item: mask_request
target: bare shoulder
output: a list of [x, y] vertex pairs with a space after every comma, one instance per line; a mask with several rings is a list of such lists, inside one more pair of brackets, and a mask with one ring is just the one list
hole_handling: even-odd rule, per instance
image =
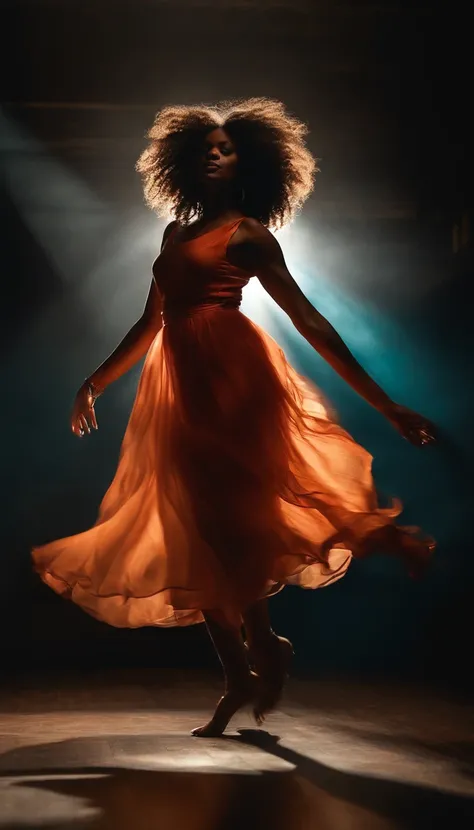
[[253, 271], [259, 266], [281, 255], [281, 248], [274, 236], [259, 220], [251, 217], [245, 217], [230, 241], [227, 253], [228, 258], [231, 263], [245, 270]]
[[169, 237], [171, 233], [178, 224], [176, 220], [172, 220], [165, 228], [164, 233], [163, 231], [162, 246], [161, 245], [162, 249], [164, 245]]
[[154, 274], [161, 254], [168, 239], [174, 229], [178, 223], [174, 220], [167, 224], [164, 230], [161, 244], [160, 248], [160, 252], [153, 263], [152, 270], [153, 274]]
[[251, 242], [255, 244], [270, 243], [275, 240], [273, 235], [259, 220], [252, 217], [245, 217], [239, 226], [238, 230], [234, 236], [236, 244]]

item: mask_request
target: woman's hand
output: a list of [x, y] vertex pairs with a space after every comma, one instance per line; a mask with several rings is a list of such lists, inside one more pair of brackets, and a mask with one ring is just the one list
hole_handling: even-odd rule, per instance
[[434, 425], [426, 418], [404, 406], [395, 403], [391, 403], [382, 409], [381, 411], [399, 433], [411, 443], [417, 446], [423, 446], [436, 442], [436, 430]]
[[89, 383], [85, 381], [78, 391], [76, 395], [71, 416], [71, 424], [72, 432], [79, 437], [83, 437], [85, 433], [90, 434], [90, 426], [97, 430], [98, 426], [94, 409], [95, 400], [99, 395], [93, 394], [92, 389]]

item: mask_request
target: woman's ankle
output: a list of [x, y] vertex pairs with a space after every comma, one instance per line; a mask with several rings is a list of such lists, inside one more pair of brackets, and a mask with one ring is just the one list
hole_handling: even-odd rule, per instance
[[278, 642], [279, 638], [273, 630], [269, 630], [269, 631], [256, 637], [247, 637], [247, 646], [252, 653], [260, 653], [276, 646]]

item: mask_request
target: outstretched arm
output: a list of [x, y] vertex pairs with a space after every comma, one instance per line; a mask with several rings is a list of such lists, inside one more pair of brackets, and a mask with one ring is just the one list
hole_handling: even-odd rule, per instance
[[384, 391], [369, 375], [358, 362], [337, 332], [326, 318], [314, 307], [301, 290], [287, 268], [281, 248], [274, 236], [258, 220], [246, 219], [240, 226], [228, 253], [232, 262], [257, 276], [262, 285], [279, 306], [285, 311], [298, 331], [347, 383], [370, 404], [387, 417], [402, 434], [414, 443], [428, 443], [432, 438], [432, 425], [420, 416], [404, 407], [394, 403]]
[[362, 368], [331, 324], [311, 303], [303, 293], [287, 268], [280, 245], [273, 235], [257, 221], [246, 219], [245, 223], [247, 232], [247, 240], [243, 236], [234, 256], [238, 257], [240, 265], [257, 276], [264, 288], [289, 317], [296, 328], [324, 359], [361, 395], [373, 406], [381, 411], [393, 403], [389, 397]]
[[162, 326], [161, 310], [162, 304], [159, 292], [153, 277], [150, 287], [145, 307], [143, 313], [110, 355], [106, 359], [87, 379], [99, 394], [108, 386], [123, 375], [141, 359], [147, 352], [156, 335]]
[[[97, 430], [97, 422], [94, 409], [95, 400], [104, 390], [108, 386], [123, 375], [145, 355], [154, 339], [162, 326], [162, 298], [153, 277], [143, 313], [114, 350], [106, 359], [83, 383], [76, 395], [71, 416], [71, 428], [74, 434], [81, 437], [86, 433], [90, 433], [90, 424]], [[170, 223], [165, 230], [161, 247], [163, 247], [170, 233], [174, 223]]]
[[[147, 352], [156, 335], [162, 326], [162, 299], [154, 278], [152, 278], [144, 310], [141, 316], [110, 355], [87, 379], [100, 394], [105, 388], [124, 374], [140, 360]], [[165, 229], [161, 246], [162, 250], [168, 238], [175, 222], [171, 222]]]

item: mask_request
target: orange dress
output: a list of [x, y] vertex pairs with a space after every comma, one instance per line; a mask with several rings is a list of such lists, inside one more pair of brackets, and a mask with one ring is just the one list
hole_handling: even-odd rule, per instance
[[317, 589], [343, 577], [354, 555], [363, 555], [371, 532], [392, 523], [402, 509], [398, 503], [388, 508], [379, 508], [371, 472], [372, 457], [335, 421], [317, 388], [294, 370], [275, 341], [239, 310], [241, 294], [251, 275], [230, 264], [226, 257], [227, 244], [242, 220], [238, 219], [185, 242], [175, 241], [172, 233], [153, 268], [164, 301], [162, 326], [146, 355], [115, 476], [101, 503], [96, 523], [89, 530], [32, 549], [34, 568], [51, 588], [80, 605], [88, 614], [117, 627], [189, 625], [203, 621], [202, 610], [220, 608], [236, 624], [247, 605], [290, 584]]

